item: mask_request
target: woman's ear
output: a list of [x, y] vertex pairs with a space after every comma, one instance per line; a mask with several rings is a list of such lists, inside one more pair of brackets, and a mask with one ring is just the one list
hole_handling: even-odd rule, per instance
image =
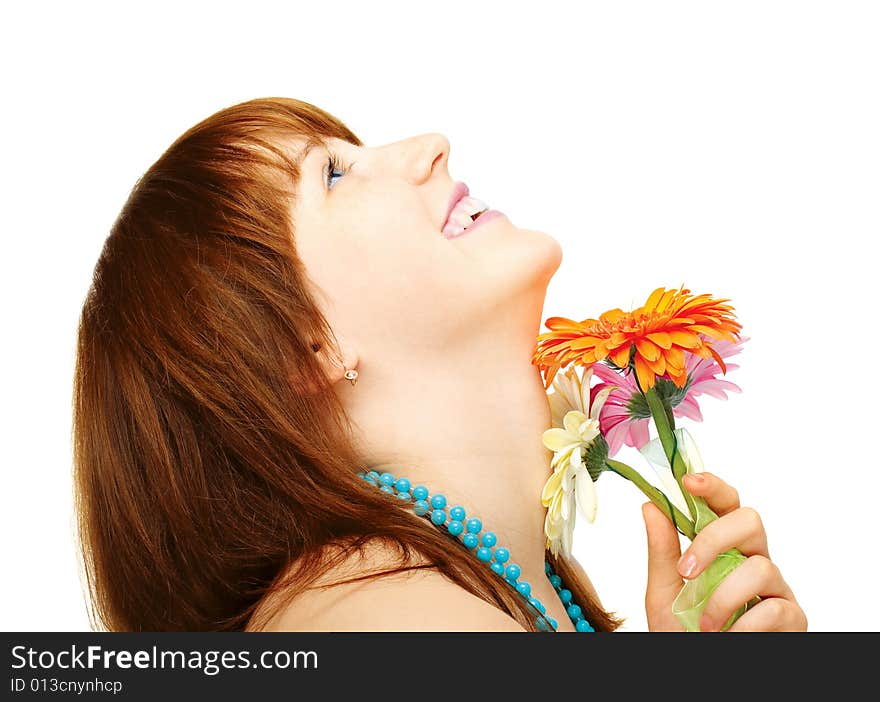
[[[339, 341], [337, 336], [342, 356], [328, 348], [323, 343], [315, 342], [309, 346], [332, 386], [345, 379], [346, 370], [355, 369], [358, 363], [358, 355], [345, 342]], [[299, 389], [307, 394], [314, 394], [318, 390], [306, 378], [295, 381]]]

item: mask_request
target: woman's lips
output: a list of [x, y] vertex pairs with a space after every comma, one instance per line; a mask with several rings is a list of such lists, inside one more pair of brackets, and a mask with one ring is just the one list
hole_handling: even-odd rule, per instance
[[506, 217], [503, 213], [497, 210], [488, 210], [481, 215], [466, 229], [465, 229], [459, 234], [451, 236], [447, 236], [444, 238], [451, 239], [459, 238], [469, 233], [480, 226], [482, 224], [500, 217]]
[[[444, 238], [451, 239], [458, 238], [475, 228], [481, 223], [487, 222], [504, 215], [500, 211], [487, 209], [472, 222], [467, 218], [463, 218], [461, 213], [456, 213], [454, 222], [452, 221], [453, 213], [463, 200], [470, 197], [469, 187], [463, 182], [456, 182], [450, 197], [445, 220], [441, 229]], [[487, 207], [484, 202], [471, 198], [468, 207], [474, 209]], [[462, 227], [467, 227], [461, 231], [454, 231]]]
[[470, 195], [461, 198], [456, 204], [449, 216], [446, 223], [441, 231], [445, 237], [456, 236], [463, 230], [471, 226], [478, 216], [490, 209], [488, 205], [480, 200]]
[[469, 195], [469, 190], [467, 185], [463, 182], [457, 182], [454, 187], [448, 203], [447, 210], [441, 229], [447, 224], [449, 217], [454, 209], [456, 204], [465, 196]]

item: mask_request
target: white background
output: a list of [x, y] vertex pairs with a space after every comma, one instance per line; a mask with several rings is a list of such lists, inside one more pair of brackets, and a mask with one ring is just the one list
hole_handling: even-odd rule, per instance
[[[2, 371], [2, 630], [79, 630], [88, 628], [72, 533], [70, 403], [76, 321], [101, 245], [135, 180], [186, 128], [222, 107], [256, 97], [287, 95], [311, 102], [341, 117], [370, 146], [436, 130], [451, 139], [451, 175], [521, 226], [547, 231], [562, 243], [565, 260], [550, 286], [545, 314], [581, 318], [640, 304], [655, 286], [685, 287], [731, 299], [749, 341], [729, 378], [744, 389], [726, 402], [705, 398], [703, 424], [680, 421], [695, 436], [708, 469], [723, 476], [763, 515], [774, 557], [808, 614], [811, 630], [879, 630], [876, 508], [880, 482], [875, 433], [880, 385], [873, 358], [878, 349], [876, 240], [880, 231], [880, 11], [874, 2], [449, 2], [436, 3], [338, 2], [323, 3], [22, 3], [4, 9], [2, 140]], [[645, 541], [638, 490], [608, 474], [598, 482], [598, 522], [576, 529], [576, 554], [592, 577], [606, 606], [628, 617], [627, 630], [644, 630]], [[636, 453], [621, 458], [645, 468]]]

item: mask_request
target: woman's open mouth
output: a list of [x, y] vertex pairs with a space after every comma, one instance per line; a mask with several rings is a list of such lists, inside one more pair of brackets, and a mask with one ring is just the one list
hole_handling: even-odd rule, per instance
[[488, 215], [500, 215], [501, 213], [493, 210], [489, 210], [488, 205], [478, 199], [471, 196], [465, 184], [459, 183], [454, 191], [458, 198], [448, 215], [447, 219], [441, 231], [444, 237], [448, 239], [455, 238], [472, 228], [475, 222], [484, 218]]
[[488, 210], [488, 206], [481, 201], [468, 195], [461, 198], [455, 206], [449, 216], [442, 230], [443, 235], [447, 238], [452, 238], [458, 236], [474, 223], [478, 217]]

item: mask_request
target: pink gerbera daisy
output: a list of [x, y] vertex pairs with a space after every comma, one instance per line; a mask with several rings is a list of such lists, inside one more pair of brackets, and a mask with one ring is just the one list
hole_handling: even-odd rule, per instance
[[[601, 362], [592, 365], [595, 375], [606, 383], [617, 385], [607, 398], [600, 415], [600, 427], [609, 447], [609, 457], [614, 455], [624, 444], [640, 449], [650, 440], [649, 429], [650, 410], [644, 397], [639, 390], [633, 373], [624, 374]], [[715, 357], [704, 358], [692, 353], [685, 353], [685, 368], [688, 380], [684, 388], [679, 388], [670, 379], [658, 378], [658, 392], [668, 396], [675, 416], [689, 418], [695, 421], [703, 421], [696, 397], [703, 394], [727, 400], [726, 391], [742, 392], [735, 383], [715, 377], [723, 372]], [[737, 341], [713, 340], [712, 345], [722, 359], [741, 352], [741, 346], [750, 337], [742, 337]], [[738, 368], [737, 364], [725, 363], [727, 370]]]

